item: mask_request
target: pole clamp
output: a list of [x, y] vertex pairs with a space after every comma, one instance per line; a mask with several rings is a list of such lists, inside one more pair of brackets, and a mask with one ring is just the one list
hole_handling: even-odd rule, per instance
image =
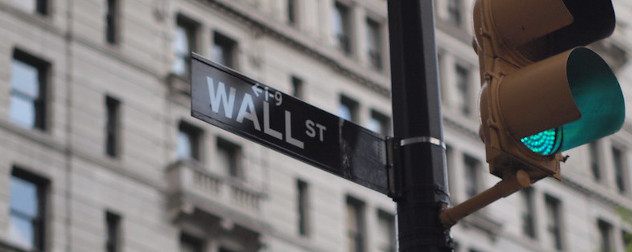
[[418, 137], [414, 137], [403, 139], [401, 139], [399, 144], [401, 148], [402, 147], [413, 144], [423, 143], [427, 143], [438, 146], [444, 149], [445, 151], [446, 147], [446, 143], [441, 140], [437, 138], [428, 136], [420, 136]]

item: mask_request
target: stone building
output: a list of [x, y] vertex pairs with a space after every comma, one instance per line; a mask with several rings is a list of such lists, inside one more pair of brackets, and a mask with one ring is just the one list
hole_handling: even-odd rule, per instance
[[[191, 117], [189, 76], [191, 51], [234, 69], [250, 77], [384, 135], [390, 135], [390, 86], [386, 0], [0, 0], [0, 209], [0, 251], [105, 251], [109, 252], [190, 251], [220, 252], [289, 251], [396, 251], [395, 204], [385, 196], [238, 137]], [[469, 217], [452, 229], [458, 252], [521, 251], [622, 251], [632, 243], [632, 226], [629, 220], [632, 209], [632, 124], [628, 121], [616, 135], [568, 152], [571, 158], [563, 167], [563, 180], [544, 179], [532, 188], [503, 199]], [[457, 203], [494, 184], [498, 180], [487, 173], [483, 146], [478, 137], [478, 60], [471, 48], [471, 0], [436, 0], [435, 7], [445, 135], [452, 202]], [[632, 68], [628, 62], [632, 41], [632, 4], [623, 0], [614, 0], [618, 21], [614, 36], [592, 46], [608, 60], [617, 73], [626, 97], [631, 95]]]

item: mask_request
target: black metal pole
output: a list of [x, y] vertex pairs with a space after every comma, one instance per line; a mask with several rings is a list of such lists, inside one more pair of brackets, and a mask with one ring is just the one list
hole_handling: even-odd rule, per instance
[[433, 0], [388, 0], [392, 89], [392, 101], [395, 147], [400, 155], [397, 164], [397, 194], [394, 198], [397, 203], [398, 241], [400, 252], [417, 252], [452, 251], [449, 230], [444, 230], [439, 220], [439, 212], [448, 204], [449, 200], [445, 162], [445, 146], [443, 142], [442, 119], [440, 108], [440, 95], [438, 81], [436, 48], [434, 37]]

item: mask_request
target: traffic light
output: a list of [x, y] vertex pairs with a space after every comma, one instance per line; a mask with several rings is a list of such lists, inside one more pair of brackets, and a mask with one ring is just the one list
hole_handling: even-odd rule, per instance
[[584, 144], [618, 131], [622, 126], [625, 114], [623, 96], [616, 77], [604, 60], [592, 50], [581, 47], [612, 35], [615, 24], [614, 8], [610, 0], [477, 0], [474, 7], [474, 25], [475, 39], [473, 45], [479, 57], [482, 88], [480, 100], [481, 126], [479, 134], [484, 142], [491, 173], [502, 178], [519, 170], [525, 170], [533, 182], [548, 176], [560, 179], [560, 162], [565, 160], [561, 152]]

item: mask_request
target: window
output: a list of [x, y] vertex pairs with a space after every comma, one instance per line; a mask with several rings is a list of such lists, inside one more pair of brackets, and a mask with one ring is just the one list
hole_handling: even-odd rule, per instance
[[222, 139], [218, 139], [217, 144], [217, 156], [216, 163], [221, 167], [226, 168], [227, 174], [234, 178], [239, 178], [243, 180], [244, 176], [240, 168], [239, 163], [240, 147], [237, 145], [228, 141]]
[[614, 170], [615, 172], [615, 176], [617, 188], [620, 193], [624, 193], [627, 191], [626, 176], [624, 156], [623, 150], [620, 149], [616, 147], [613, 147], [612, 150]]
[[203, 243], [201, 240], [186, 234], [181, 234], [180, 237], [180, 252], [203, 252]]
[[106, 231], [106, 246], [105, 252], [116, 252], [120, 251], [121, 245], [121, 235], [120, 228], [121, 217], [118, 215], [107, 210], [105, 215]]
[[296, 26], [297, 24], [297, 1], [295, 0], [287, 0], [287, 19], [289, 24], [293, 26]]
[[520, 192], [521, 199], [523, 204], [521, 210], [522, 226], [523, 234], [532, 239], [536, 239], [535, 218], [534, 193], [533, 187], [529, 187], [524, 189]]
[[347, 240], [348, 252], [364, 252], [364, 241], [365, 237], [363, 212], [363, 208], [364, 204], [360, 201], [352, 198], [348, 198], [347, 201], [346, 212], [347, 210]]
[[194, 22], [182, 16], [178, 16], [173, 41], [172, 47], [174, 55], [174, 61], [172, 65], [172, 69], [173, 73], [183, 78], [188, 80], [190, 72], [190, 52], [196, 50], [196, 36], [197, 24]]
[[47, 74], [49, 66], [46, 62], [40, 60], [23, 52], [16, 50], [14, 52], [13, 59], [11, 63], [11, 80], [9, 117], [12, 122], [24, 127], [45, 130], [46, 126], [46, 92]]
[[549, 247], [559, 250], [562, 250], [561, 224], [560, 206], [561, 202], [557, 199], [547, 195], [545, 198], [546, 220], [546, 232], [548, 236], [548, 240], [547, 240]]
[[48, 1], [46, 0], [13, 0], [13, 4], [19, 8], [27, 12], [31, 13], [35, 13], [43, 15], [48, 15]]
[[448, 0], [448, 19], [456, 25], [458, 26], [462, 26], [462, 11], [461, 7], [462, 5], [461, 0]]
[[594, 178], [597, 182], [601, 180], [601, 174], [600, 161], [601, 163], [598, 146], [598, 142], [593, 142], [589, 144], [589, 150], [591, 170]]
[[46, 197], [45, 193], [48, 181], [19, 169], [14, 168], [10, 178], [9, 221], [9, 239], [23, 248], [30, 251], [33, 250], [44, 251], [46, 215]]
[[381, 71], [383, 67], [382, 62], [382, 45], [381, 38], [382, 40], [381, 31], [381, 26], [378, 22], [371, 19], [367, 19], [367, 38], [366, 44], [367, 42], [367, 55], [371, 66]]
[[332, 25], [333, 35], [335, 39], [335, 46], [344, 52], [348, 54], [351, 52], [350, 39], [349, 35], [350, 33], [350, 25], [349, 8], [346, 6], [338, 2], [336, 2], [334, 6], [333, 15]]
[[106, 0], [106, 14], [105, 18], [106, 28], [106, 41], [111, 44], [115, 44], [119, 42], [119, 30], [118, 32], [119, 26], [119, 0]]
[[106, 137], [106, 142], [105, 146], [106, 154], [111, 157], [117, 157], [119, 154], [119, 147], [118, 149], [119, 141], [119, 132], [120, 124], [119, 126], [120, 116], [119, 108], [120, 106], [120, 101], [107, 95], [105, 103], [106, 107]]
[[304, 91], [303, 90], [304, 83], [302, 79], [296, 76], [292, 76], [291, 79], [291, 88], [292, 88], [291, 92], [292, 96], [302, 99]]
[[212, 47], [211, 58], [216, 62], [223, 65], [231, 68], [235, 68], [235, 55], [236, 41], [220, 33], [216, 32], [214, 34], [214, 43]]
[[340, 99], [340, 105], [338, 111], [338, 116], [339, 116], [344, 119], [351, 121], [356, 121], [357, 119], [357, 113], [358, 103], [352, 99], [348, 98], [349, 97], [342, 96]]
[[378, 211], [378, 238], [377, 236], [378, 251], [383, 252], [396, 252], [396, 244], [395, 219], [393, 215], [382, 211]]
[[600, 251], [605, 252], [612, 252], [614, 247], [612, 243], [613, 243], [612, 230], [612, 225], [602, 220], [598, 220], [598, 228], [600, 236]]
[[371, 114], [368, 125], [368, 129], [369, 129], [380, 134], [385, 135], [385, 136], [390, 134], [390, 119], [389, 117], [385, 115], [375, 111], [371, 111]]
[[180, 159], [187, 159], [200, 160], [200, 151], [199, 140], [202, 133], [201, 129], [191, 125], [184, 122], [180, 122], [178, 131], [177, 140], [177, 157]]
[[459, 99], [455, 99], [458, 102], [457, 107], [464, 115], [469, 116], [471, 113], [471, 92], [469, 82], [469, 75], [470, 73], [468, 69], [460, 65], [456, 65], [455, 69], [456, 73], [455, 78], [456, 76], [456, 86], [459, 93]]
[[298, 225], [298, 232], [300, 236], [308, 236], [309, 232], [309, 206], [308, 185], [305, 181], [297, 180], [296, 187], [297, 185], [297, 203]]
[[480, 185], [480, 176], [479, 172], [480, 166], [480, 162], [476, 159], [468, 155], [465, 155], [464, 158], [465, 179], [465, 183], [466, 195], [470, 198], [474, 196], [479, 193]]

